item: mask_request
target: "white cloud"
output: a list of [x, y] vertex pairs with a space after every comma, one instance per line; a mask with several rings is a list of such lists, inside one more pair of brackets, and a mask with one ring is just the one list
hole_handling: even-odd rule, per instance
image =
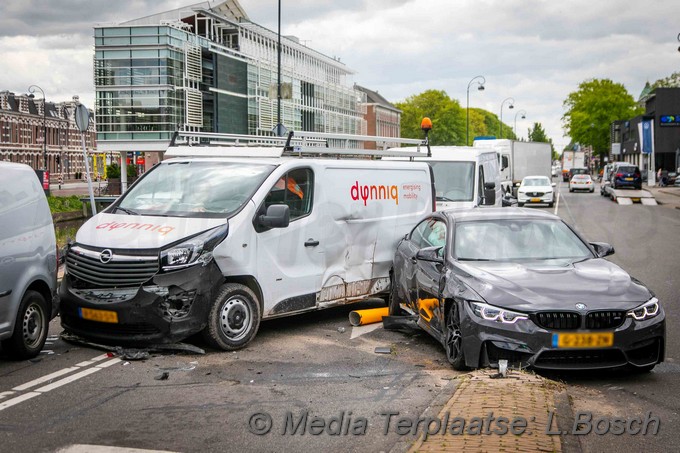
[[[442, 89], [465, 106], [467, 84], [472, 77], [481, 74], [487, 78], [486, 91], [470, 93], [470, 105], [498, 113], [501, 101], [509, 95], [516, 100], [516, 110], [504, 111], [503, 118], [512, 128], [515, 113], [523, 108], [528, 117], [517, 122], [518, 133], [525, 136], [527, 127], [539, 121], [556, 144], [567, 144], [561, 128], [562, 102], [582, 81], [593, 78], [606, 78], [622, 83], [636, 99], [645, 83], [667, 76], [680, 68], [676, 24], [680, 6], [676, 0], [597, 2], [590, 0], [474, 0], [299, 0], [292, 2], [282, 0], [282, 34], [296, 36], [307, 45], [329, 56], [336, 56], [356, 72], [354, 79], [359, 84], [378, 91], [389, 100], [396, 102], [428, 89]], [[192, 0], [153, 1], [148, 0], [1, 0], [0, 5], [0, 88], [24, 93], [30, 83], [41, 85], [50, 101], [65, 101], [77, 94], [86, 105], [94, 106], [92, 65], [94, 24], [129, 20], [199, 2]], [[252, 21], [277, 31], [277, 2], [270, 0], [239, 0]]]

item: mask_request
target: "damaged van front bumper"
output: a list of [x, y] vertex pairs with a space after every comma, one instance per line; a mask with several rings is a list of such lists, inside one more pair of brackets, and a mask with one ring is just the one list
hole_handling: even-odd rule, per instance
[[62, 327], [70, 332], [88, 339], [110, 344], [139, 345], [170, 343], [177, 342], [204, 329], [207, 324], [207, 316], [216, 291], [224, 278], [215, 262], [211, 261], [206, 265], [197, 265], [185, 269], [156, 274], [140, 286], [117, 288], [90, 288], [67, 273], [60, 286]]

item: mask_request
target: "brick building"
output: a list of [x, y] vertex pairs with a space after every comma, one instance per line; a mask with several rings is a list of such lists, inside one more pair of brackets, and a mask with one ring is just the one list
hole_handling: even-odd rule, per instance
[[[75, 123], [76, 97], [72, 101], [53, 103], [24, 94], [18, 94], [8, 91], [0, 91], [0, 160], [27, 164], [36, 170], [44, 168], [44, 150], [47, 155], [47, 168], [53, 177], [63, 172], [65, 179], [73, 178], [77, 172], [85, 172], [84, 158], [82, 150], [81, 135]], [[85, 141], [88, 153], [92, 153], [96, 147], [94, 117], [91, 111], [91, 118]], [[96, 157], [91, 157], [92, 161], [96, 163]], [[45, 136], [47, 141], [44, 147]]]

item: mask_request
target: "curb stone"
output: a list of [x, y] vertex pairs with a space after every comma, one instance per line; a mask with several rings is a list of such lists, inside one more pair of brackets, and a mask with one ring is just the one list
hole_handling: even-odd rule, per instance
[[573, 424], [573, 414], [564, 385], [531, 373], [513, 370], [509, 372], [506, 378], [495, 379], [496, 370], [474, 370], [467, 375], [468, 379], [462, 380], [448, 402], [438, 414], [439, 419], [459, 417], [465, 421], [467, 428], [473, 418], [483, 418], [490, 414], [496, 417], [504, 417], [509, 420], [519, 417], [527, 421], [527, 430], [521, 435], [514, 435], [509, 432], [502, 434], [472, 434], [466, 433], [458, 435], [445, 432], [429, 436], [422, 433], [408, 452], [428, 452], [451, 451], [481, 452], [518, 451], [573, 452], [581, 451], [578, 439], [569, 439], [566, 435], [548, 434], [547, 430], [564, 432], [569, 430]]

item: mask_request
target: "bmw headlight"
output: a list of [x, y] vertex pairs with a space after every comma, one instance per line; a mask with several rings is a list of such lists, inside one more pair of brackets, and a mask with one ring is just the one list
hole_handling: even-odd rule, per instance
[[229, 225], [225, 224], [184, 240], [169, 247], [161, 251], [160, 255], [161, 271], [168, 271], [177, 270], [199, 264], [206, 265], [212, 260], [212, 251], [227, 235]]
[[634, 318], [636, 320], [640, 321], [648, 319], [654, 317], [658, 315], [660, 311], [659, 303], [658, 299], [654, 297], [644, 304], [634, 309], [627, 312], [627, 316]]
[[513, 311], [493, 306], [483, 303], [470, 301], [470, 305], [474, 314], [481, 318], [486, 320], [499, 322], [507, 324], [513, 324], [520, 320], [527, 320], [529, 315], [522, 313]]

